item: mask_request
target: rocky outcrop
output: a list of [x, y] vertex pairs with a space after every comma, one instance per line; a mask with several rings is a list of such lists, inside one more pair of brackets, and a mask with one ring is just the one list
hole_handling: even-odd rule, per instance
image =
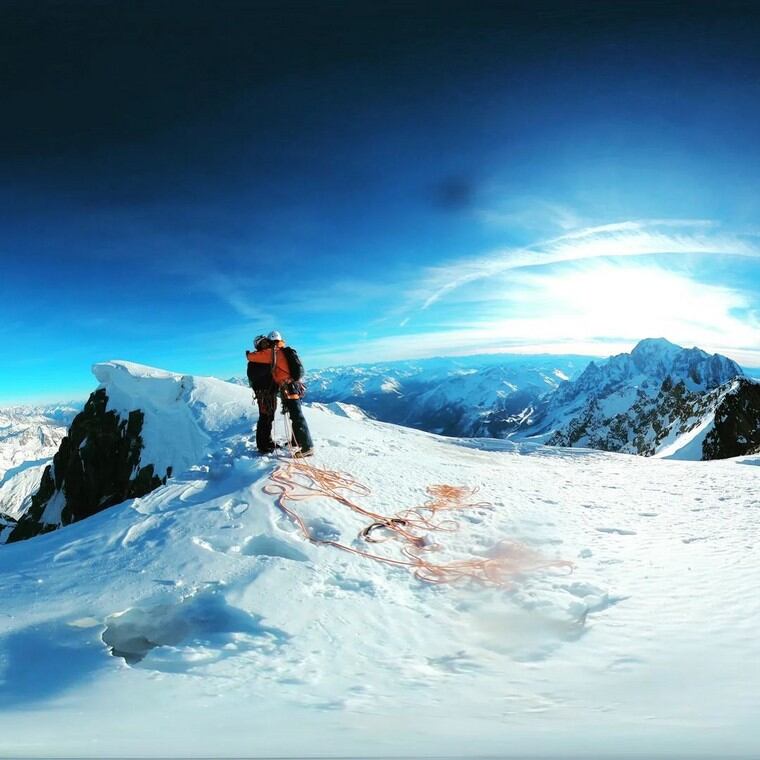
[[574, 417], [564, 429], [556, 431], [547, 442], [550, 446], [581, 446], [611, 451], [649, 456], [655, 455], [666, 441], [672, 441], [690, 432], [702, 422], [706, 415], [712, 414], [720, 400], [727, 392], [727, 385], [709, 392], [694, 392], [687, 389], [684, 380], [675, 383], [668, 375], [662, 382], [656, 396], [651, 396], [639, 389], [635, 400], [628, 410], [614, 414], [605, 414], [603, 405], [596, 399], [590, 400], [581, 412]]
[[52, 463], [45, 469], [38, 489], [33, 496], [31, 505], [12, 530], [8, 538], [8, 542], [26, 539], [88, 517], [125, 500], [145, 495], [166, 482], [171, 475], [171, 468], [161, 474], [154, 472], [154, 464], [141, 464], [143, 412], [138, 409], [130, 411], [126, 419], [107, 409], [108, 397], [103, 387], [92, 393], [82, 412], [75, 417], [67, 434], [62, 440]]
[[[679, 447], [678, 439], [692, 432], [702, 434], [723, 398], [743, 375], [741, 368], [725, 356], [708, 354], [697, 348], [686, 349], [662, 339], [645, 339], [628, 354], [619, 354], [600, 364], [592, 362], [577, 379], [564, 384], [542, 401], [536, 412], [521, 428], [520, 436], [535, 437], [548, 445], [585, 447], [650, 456], [661, 453], [667, 447]], [[689, 455], [700, 459], [701, 448], [696, 444]]]
[[703, 459], [720, 459], [737, 456], [760, 453], [760, 384], [749, 379], [743, 378], [738, 380], [733, 389], [725, 395], [716, 409], [713, 427], [703, 442]]

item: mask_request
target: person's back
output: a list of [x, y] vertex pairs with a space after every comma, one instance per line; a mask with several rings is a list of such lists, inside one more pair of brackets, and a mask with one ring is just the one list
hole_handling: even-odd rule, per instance
[[258, 336], [254, 342], [254, 352], [246, 351], [246, 356], [248, 360], [247, 375], [250, 387], [255, 391], [261, 391], [276, 390], [276, 385], [269, 364], [264, 361], [257, 361], [254, 357], [258, 354], [262, 353], [267, 349], [272, 348], [268, 339], [262, 336]]

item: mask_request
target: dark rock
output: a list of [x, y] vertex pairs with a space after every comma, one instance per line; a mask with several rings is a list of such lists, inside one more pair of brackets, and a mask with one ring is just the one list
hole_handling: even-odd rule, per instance
[[760, 453], [760, 384], [749, 379], [743, 378], [737, 381], [737, 387], [726, 395], [716, 408], [714, 426], [703, 442], [703, 459], [718, 459]]
[[[163, 485], [171, 474], [170, 470], [162, 477], [155, 473], [153, 464], [141, 465], [143, 414], [141, 410], [132, 410], [125, 421], [115, 411], [107, 411], [108, 398], [104, 389], [99, 389], [91, 394], [82, 412], [75, 417], [67, 435], [61, 443], [52, 463], [44, 471], [39, 488], [32, 498], [32, 504], [8, 537], [9, 543], [38, 535], [86, 518], [125, 500], [142, 496]], [[55, 497], [61, 500], [60, 515], [45, 515], [45, 510]]]

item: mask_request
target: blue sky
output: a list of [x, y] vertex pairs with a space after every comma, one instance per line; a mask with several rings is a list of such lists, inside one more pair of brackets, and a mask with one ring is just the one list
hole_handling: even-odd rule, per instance
[[751, 3], [639, 4], [562, 3], [314, 4], [199, 3], [135, 5], [66, 3], [8, 4], [0, 12], [7, 118], [0, 127], [0, 221], [2, 232], [0, 403], [82, 396], [93, 386], [91, 363], [118, 357], [178, 371], [229, 376], [244, 373], [243, 351], [256, 333], [279, 328], [311, 366], [436, 355], [499, 351], [605, 354], [628, 349], [641, 337], [659, 337], [728, 354], [747, 366], [760, 366], [760, 147], [754, 127], [760, 115], [760, 17]]

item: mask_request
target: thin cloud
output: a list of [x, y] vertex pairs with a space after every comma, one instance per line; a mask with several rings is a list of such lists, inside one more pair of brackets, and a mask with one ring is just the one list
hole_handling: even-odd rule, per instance
[[411, 296], [423, 312], [459, 288], [509, 270], [534, 267], [597, 258], [637, 257], [658, 254], [683, 255], [688, 254], [697, 255], [718, 254], [760, 258], [760, 250], [756, 236], [726, 234], [707, 220], [642, 220], [627, 221], [573, 231], [532, 246], [497, 251], [479, 258], [455, 262], [447, 266], [433, 268], [428, 271], [425, 285]]
[[576, 229], [583, 226], [584, 222], [573, 210], [560, 204], [547, 201], [543, 199], [522, 197], [510, 204], [481, 209], [477, 212], [477, 216], [484, 224], [512, 229], [537, 230], [546, 230], [547, 227], [565, 231]]
[[[207, 273], [203, 280], [198, 283], [200, 287], [216, 296], [225, 303], [240, 316], [248, 320], [264, 323], [273, 320], [270, 311], [260, 308], [258, 304], [261, 300], [260, 294], [261, 288], [260, 284], [254, 289], [255, 283], [249, 280], [234, 279], [224, 274], [218, 273]], [[258, 295], [252, 296], [248, 291], [250, 290]]]
[[483, 353], [569, 353], [591, 355], [608, 355], [630, 350], [641, 338], [662, 336], [687, 347], [696, 346], [714, 352], [723, 353], [748, 366], [760, 366], [760, 318], [748, 293], [723, 285], [700, 281], [692, 276], [651, 263], [623, 260], [578, 261], [571, 270], [531, 269], [511, 273], [508, 286], [505, 277], [489, 280], [487, 289], [502, 291], [498, 299], [456, 301], [429, 331], [419, 327], [413, 332], [375, 338], [354, 346], [343, 361], [363, 362]]

